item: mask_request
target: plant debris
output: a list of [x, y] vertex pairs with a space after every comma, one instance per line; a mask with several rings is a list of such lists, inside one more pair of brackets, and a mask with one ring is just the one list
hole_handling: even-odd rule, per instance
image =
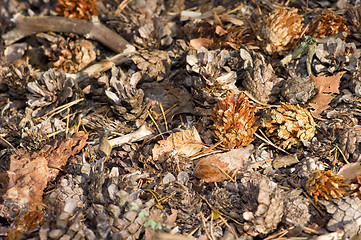
[[239, 1], [87, 0], [6, 0], [0, 4], [0, 239], [136, 239], [155, 240], [178, 239], [219, 240], [242, 239], [356, 239], [361, 233], [361, 116], [360, 112], [361, 100], [361, 3], [354, 0], [296, 1]]

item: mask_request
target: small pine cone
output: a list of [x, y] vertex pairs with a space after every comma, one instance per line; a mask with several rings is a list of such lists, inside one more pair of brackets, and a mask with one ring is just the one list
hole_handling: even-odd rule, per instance
[[361, 200], [358, 198], [352, 198], [348, 196], [341, 199], [335, 199], [328, 201], [321, 200], [320, 203], [325, 206], [327, 211], [332, 217], [327, 224], [327, 229], [332, 232], [341, 229], [345, 230], [345, 237], [348, 239], [352, 239], [358, 236], [360, 236], [361, 232], [361, 224], [360, 220], [361, 216]]
[[96, 0], [58, 0], [58, 4], [56, 10], [58, 14], [58, 15], [76, 19], [90, 20], [92, 15], [93, 16], [97, 16]]
[[330, 200], [336, 198], [341, 198], [346, 192], [345, 186], [346, 188], [345, 180], [342, 176], [332, 173], [331, 170], [325, 171], [316, 170], [309, 178], [306, 183], [306, 189], [310, 196], [313, 197], [316, 203], [321, 199]]
[[137, 83], [141, 80], [142, 76], [140, 72], [135, 73], [126, 75], [120, 68], [113, 67], [111, 71], [110, 85], [111, 87], [104, 91], [109, 100], [112, 105], [112, 109], [115, 113], [123, 118], [128, 121], [133, 121], [140, 117], [143, 113], [144, 116], [144, 110], [143, 103], [144, 93], [142, 89], [137, 89], [136, 87]]
[[171, 36], [175, 34], [174, 22], [169, 22], [165, 23], [160, 21], [162, 20], [153, 19], [153, 23], [147, 23], [138, 29], [138, 30], [134, 36], [134, 39], [136, 43], [148, 49], [164, 49], [169, 46], [173, 43], [173, 39]]
[[282, 218], [284, 204], [280, 189], [277, 188], [277, 184], [265, 176], [257, 172], [246, 172], [241, 178], [241, 183], [236, 185], [232, 183], [227, 183], [223, 188], [214, 188], [209, 197], [210, 202], [216, 209], [242, 223], [242, 227], [238, 229], [239, 231], [254, 237], [257, 236], [264, 236], [276, 229]]
[[285, 198], [284, 199], [284, 210], [283, 223], [290, 225], [298, 224], [302, 226], [306, 226], [310, 223], [311, 217], [312, 216], [309, 211], [311, 204], [310, 200], [305, 197], [303, 197], [297, 190], [293, 190], [295, 191], [288, 192], [284, 194]]
[[157, 50], [150, 51], [146, 50], [147, 51], [139, 51], [139, 55], [132, 55], [131, 59], [141, 72], [143, 78], [142, 81], [154, 81], [152, 80], [160, 81], [167, 77], [170, 74], [171, 62], [169, 55], [165, 51]]
[[265, 103], [275, 100], [274, 97], [271, 96], [273, 88], [277, 81], [277, 79], [271, 64], [265, 62], [265, 59], [263, 55], [255, 52], [246, 48], [245, 46], [241, 45], [239, 53], [241, 60], [237, 67], [237, 74], [239, 75], [238, 79], [242, 80], [242, 84], [249, 93], [258, 100]]
[[347, 21], [341, 16], [334, 13], [330, 11], [325, 11], [318, 15], [317, 19], [312, 22], [307, 32], [307, 34], [312, 36], [316, 38], [324, 38], [340, 33], [344, 32], [348, 35], [350, 35], [350, 31], [347, 27], [346, 25]]
[[349, 23], [349, 27], [352, 33], [352, 36], [357, 39], [360, 40], [361, 40], [361, 34], [359, 30], [361, 29], [361, 5], [359, 4], [354, 6], [350, 5], [349, 5], [346, 11], [346, 17]]
[[359, 64], [359, 54], [356, 47], [354, 43], [347, 43], [343, 41], [339, 38], [330, 38], [327, 42], [316, 45], [315, 54], [317, 58], [314, 58], [312, 63], [315, 73], [330, 73], [332, 74], [341, 71], [345, 70], [352, 73], [358, 69]]
[[216, 138], [218, 142], [221, 142], [221, 145], [225, 147], [237, 147], [237, 148], [249, 145], [254, 139], [254, 136], [253, 136], [257, 129], [255, 122], [257, 119], [254, 112], [256, 108], [250, 104], [247, 97], [241, 92], [236, 101], [234, 94], [224, 100], [219, 102], [213, 112], [211, 119], [213, 122], [213, 134]]
[[314, 136], [316, 132], [316, 125], [311, 115], [307, 110], [302, 108], [298, 105], [293, 105], [285, 103], [281, 103], [281, 106], [276, 109], [273, 109], [270, 111], [268, 119], [263, 121], [263, 125], [266, 129], [266, 134], [274, 140], [278, 144], [284, 149], [288, 149], [294, 146], [300, 145], [301, 141], [310, 141]]
[[29, 90], [27, 105], [34, 110], [32, 114], [33, 117], [37, 117], [41, 116], [45, 113], [62, 104], [69, 98], [75, 100], [78, 96], [75, 90], [75, 84], [73, 80], [69, 78], [67, 78], [64, 72], [56, 73], [52, 68], [41, 75], [40, 79], [33, 82], [29, 82], [27, 85], [28, 92]]
[[261, 26], [259, 34], [263, 42], [261, 44], [265, 46], [265, 50], [268, 54], [279, 53], [283, 51], [288, 51], [290, 47], [294, 40], [299, 39], [302, 31], [303, 16], [298, 14], [298, 9], [294, 8], [289, 8], [281, 7], [271, 12], [266, 21], [266, 24]]
[[312, 98], [316, 93], [314, 81], [313, 83], [308, 76], [306, 77], [298, 76], [294, 74], [291, 74], [291, 77], [287, 79], [284, 83], [282, 87], [281, 93], [282, 95], [289, 103], [294, 104], [306, 104], [308, 100]]
[[0, 72], [0, 83], [5, 83], [8, 89], [8, 91], [11, 97], [14, 97], [18, 99], [24, 99], [26, 96], [26, 87], [29, 82], [33, 81], [33, 71], [30, 64], [26, 63], [22, 65], [18, 66], [12, 64], [0, 62], [1, 63]]
[[318, 170], [322, 171], [325, 170], [325, 164], [317, 157], [305, 157], [307, 158], [303, 158], [296, 166], [296, 172], [298, 177], [305, 179], [309, 179], [311, 175], [314, 171]]
[[75, 73], [80, 71], [96, 59], [95, 47], [90, 41], [83, 39], [77, 39], [73, 40], [69, 38], [67, 39], [61, 37], [57, 37], [53, 39], [49, 48], [45, 48], [44, 51], [45, 56], [47, 56], [49, 60], [48, 67], [52, 68], [69, 73]]
[[192, 82], [192, 91], [194, 95], [199, 101], [212, 104], [219, 100], [225, 99], [230, 92], [238, 93], [239, 91], [235, 84], [237, 76], [236, 72], [232, 71], [226, 64], [230, 57], [230, 53], [226, 50], [208, 51], [206, 48], [202, 47], [197, 51], [197, 56], [191, 54], [187, 55], [186, 60], [188, 64], [186, 69], [190, 72], [193, 72], [197, 74], [196, 76], [191, 76]]
[[41, 75], [40, 79], [33, 82], [29, 82], [27, 86], [28, 92], [29, 90], [27, 105], [35, 111], [32, 114], [33, 117], [38, 117], [58, 106], [64, 103], [68, 98], [74, 100], [79, 97], [76, 93], [76, 87], [74, 82], [71, 78], [67, 78], [64, 72], [57, 73], [52, 69], [50, 69]]
[[357, 162], [361, 160], [361, 129], [358, 124], [354, 127], [346, 127], [340, 130], [339, 134], [338, 134], [337, 138], [339, 142], [341, 150], [345, 156], [349, 161], [353, 160], [351, 161]]

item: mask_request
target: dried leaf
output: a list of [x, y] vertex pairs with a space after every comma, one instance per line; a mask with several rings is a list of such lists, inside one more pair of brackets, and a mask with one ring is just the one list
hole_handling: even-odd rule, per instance
[[200, 152], [203, 147], [204, 146], [196, 128], [193, 126], [191, 130], [183, 130], [183, 131], [171, 134], [166, 140], [159, 141], [159, 144], [155, 145], [152, 151], [153, 159], [163, 161], [166, 153], [173, 151], [177, 151], [177, 154], [184, 155], [182, 156], [190, 157], [199, 152]]
[[[64, 140], [58, 147], [46, 145], [45, 147], [38, 152], [31, 155], [29, 153], [25, 153], [21, 156], [10, 156], [10, 168], [7, 172], [9, 179], [8, 189], [2, 197], [3, 201], [0, 207], [0, 216], [5, 218], [13, 222], [15, 229], [15, 235], [19, 234], [28, 229], [22, 227], [27, 224], [27, 216], [38, 215], [42, 205], [42, 200], [43, 190], [46, 188], [48, 181], [54, 180], [59, 172], [59, 169], [64, 166], [69, 158], [77, 153], [85, 146], [88, 135], [83, 132], [78, 132], [72, 137]], [[36, 226], [37, 224], [33, 222], [28, 222], [29, 225]], [[40, 222], [41, 217], [37, 217]]]
[[329, 77], [325, 76], [321, 76], [317, 77], [310, 75], [310, 79], [315, 83], [315, 88], [319, 89], [319, 91], [317, 95], [310, 101], [310, 106], [315, 109], [313, 110], [315, 111], [311, 111], [312, 116], [316, 118], [321, 118], [321, 114], [324, 110], [328, 108], [328, 105], [333, 98], [333, 96], [329, 94], [334, 93], [339, 93], [338, 89], [340, 84], [340, 80], [345, 72], [346, 71], [343, 71]]
[[212, 40], [207, 38], [198, 38], [190, 40], [190, 47], [191, 45], [194, 49], [198, 50], [201, 47], [205, 47], [207, 48], [212, 44]]
[[228, 152], [224, 153], [217, 154], [205, 157], [200, 159], [194, 171], [194, 175], [198, 178], [202, 179], [206, 182], [218, 182], [227, 179], [227, 177], [224, 173], [230, 174], [233, 171], [239, 169], [244, 169], [248, 164], [248, 160], [253, 151], [254, 146], [249, 144], [246, 148], [234, 149]]

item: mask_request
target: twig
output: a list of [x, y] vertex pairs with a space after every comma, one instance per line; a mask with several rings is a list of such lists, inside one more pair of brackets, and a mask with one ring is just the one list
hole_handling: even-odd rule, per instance
[[274, 147], [279, 150], [287, 154], [291, 154], [289, 153], [285, 150], [277, 146], [269, 140], [268, 139], [263, 137], [256, 133], [253, 134], [256, 136], [260, 139]]
[[209, 239], [214, 240], [210, 234], [209, 233], [207, 229], [206, 222], [206, 220], [202, 212], [200, 212], [201, 217], [203, 226], [204, 226], [204, 229], [206, 234]]
[[109, 140], [109, 144], [110, 144], [112, 148], [117, 147], [125, 143], [140, 141], [141, 140], [148, 136], [153, 134], [154, 132], [153, 130], [146, 126], [146, 124], [143, 124], [139, 129], [129, 134], [127, 134], [123, 136], [112, 139]]
[[163, 140], [165, 139], [158, 125], [152, 115], [150, 111], [148, 109], [148, 114], [151, 119], [153, 123], [157, 129], [159, 133]]
[[36, 33], [54, 31], [54, 32], [75, 33], [97, 41], [103, 44], [118, 53], [135, 52], [135, 47], [115, 32], [99, 22], [94, 22], [79, 20], [56, 16], [32, 17], [26, 17], [18, 13], [13, 19], [14, 23], [16, 24], [16, 28], [8, 32], [2, 36], [7, 46], [25, 37]]

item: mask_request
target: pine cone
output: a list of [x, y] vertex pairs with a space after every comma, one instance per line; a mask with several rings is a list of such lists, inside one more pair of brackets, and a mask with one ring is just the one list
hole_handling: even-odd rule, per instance
[[74, 40], [70, 38], [65, 39], [65, 38], [57, 36], [56, 38], [47, 40], [51, 40], [49, 48], [45, 48], [44, 51], [45, 56], [49, 58], [48, 67], [52, 68], [69, 73], [75, 73], [80, 71], [96, 59], [95, 47], [90, 41], [82, 39], [76, 39]]
[[308, 100], [312, 98], [316, 93], [315, 86], [314, 82], [310, 80], [308, 76], [307, 77], [303, 77], [295, 75], [296, 74], [291, 74], [291, 77], [284, 81], [284, 83], [281, 92], [282, 90], [282, 96], [291, 104], [306, 104]]
[[359, 40], [361, 40], [361, 35], [359, 31], [359, 30], [361, 27], [361, 5], [359, 4], [354, 6], [350, 5], [348, 6], [346, 12], [346, 17], [349, 23], [350, 23], [349, 27], [352, 33], [352, 36]]
[[352, 73], [358, 69], [359, 63], [359, 59], [358, 61], [359, 54], [356, 47], [354, 43], [347, 43], [338, 38], [330, 38], [327, 42], [316, 45], [315, 54], [317, 58], [314, 58], [312, 65], [314, 69], [317, 74], [326, 72], [327, 73], [335, 73], [339, 71], [345, 70]]
[[283, 223], [290, 225], [298, 224], [302, 226], [306, 226], [310, 223], [311, 219], [311, 215], [309, 211], [310, 205], [311, 207], [311, 201], [301, 195], [299, 191], [297, 194], [297, 190], [293, 190], [295, 191], [288, 192], [284, 194], [284, 210]]
[[242, 223], [242, 227], [238, 228], [238, 230], [252, 236], [264, 236], [276, 229], [283, 216], [283, 209], [284, 205], [280, 190], [278, 189], [276, 184], [267, 177], [257, 172], [247, 172], [240, 178], [242, 182], [236, 185], [229, 183], [221, 188], [215, 188], [210, 195], [209, 199], [211, 203], [216, 209]]
[[292, 105], [285, 103], [281, 103], [281, 106], [276, 109], [272, 109], [269, 113], [269, 118], [263, 121], [263, 125], [266, 129], [266, 134], [274, 140], [278, 144], [284, 149], [288, 149], [294, 146], [300, 145], [301, 141], [310, 141], [314, 136], [316, 132], [315, 123], [310, 113], [306, 110], [302, 108], [298, 105]]
[[338, 141], [340, 145], [341, 150], [347, 159], [357, 162], [361, 160], [361, 128], [357, 125], [354, 127], [346, 127], [342, 128], [337, 136]]
[[32, 69], [30, 64], [26, 63], [19, 66], [12, 64], [0, 62], [1, 63], [0, 72], [0, 79], [1, 77], [0, 83], [5, 83], [8, 89], [10, 96], [19, 99], [24, 99], [26, 96], [26, 87], [29, 82], [33, 81], [33, 75], [34, 73]]
[[169, 56], [166, 51], [156, 50], [151, 51], [145, 50], [147, 51], [138, 51], [141, 52], [137, 55], [133, 55], [131, 58], [134, 63], [138, 68], [141, 72], [142, 76], [142, 81], [154, 81], [152, 80], [161, 81], [169, 75], [171, 66], [171, 61]]
[[271, 96], [273, 88], [277, 81], [277, 79], [271, 64], [266, 63], [264, 56], [261, 54], [248, 49], [245, 46], [241, 45], [239, 53], [240, 57], [241, 57], [240, 64], [237, 64], [237, 68], [231, 68], [233, 69], [237, 69], [238, 79], [242, 80], [242, 84], [249, 93], [259, 101], [266, 103], [270, 101], [274, 101], [276, 98]]
[[128, 76], [119, 68], [113, 67], [111, 71], [112, 75], [110, 79], [110, 85], [111, 87], [104, 91], [109, 100], [112, 105], [112, 109], [115, 113], [123, 118], [128, 121], [133, 121], [140, 117], [144, 112], [143, 101], [144, 93], [142, 89], [137, 89], [136, 86], [141, 79], [142, 76], [140, 72], [138, 72], [131, 74], [131, 72]]
[[360, 220], [361, 214], [361, 200], [358, 198], [352, 198], [347, 196], [341, 199], [334, 199], [330, 201], [326, 201], [322, 200], [320, 202], [325, 206], [327, 211], [332, 217], [327, 224], [327, 229], [330, 231], [336, 231], [342, 228], [345, 232], [346, 239], [351, 239], [355, 237], [360, 236], [361, 232], [361, 224]]
[[222, 101], [219, 101], [210, 119], [214, 122], [213, 127], [213, 134], [216, 138], [218, 142], [221, 142], [221, 145], [227, 147], [241, 147], [249, 145], [254, 139], [253, 135], [257, 129], [255, 122], [257, 119], [254, 114], [255, 107], [250, 105], [247, 97], [241, 92], [236, 101], [234, 94]]
[[58, 5], [56, 9], [58, 15], [76, 19], [90, 20], [92, 15], [97, 16], [96, 0], [58, 0]]
[[208, 51], [206, 48], [202, 47], [197, 51], [197, 56], [189, 54], [186, 59], [188, 64], [186, 69], [190, 72], [194, 72], [198, 75], [191, 77], [192, 81], [192, 90], [195, 97], [203, 103], [203, 102], [212, 104], [219, 100], [225, 99], [230, 92], [239, 93], [238, 89], [235, 85], [237, 76], [236, 72], [232, 71], [226, 64], [230, 57], [230, 53], [226, 50]]
[[294, 8], [290, 8], [280, 7], [270, 13], [267, 19], [265, 25], [263, 22], [260, 30], [259, 35], [263, 41], [262, 44], [265, 48], [265, 50], [268, 54], [279, 53], [286, 50], [287, 52], [294, 40], [299, 39], [302, 31], [302, 26], [303, 16], [298, 14], [298, 9]]
[[296, 172], [298, 177], [305, 179], [309, 179], [311, 175], [311, 173], [316, 172], [314, 171], [318, 170], [322, 171], [325, 170], [325, 163], [324, 163], [317, 157], [305, 157], [307, 158], [303, 158], [296, 166]]
[[175, 22], [163, 22], [159, 19], [153, 19], [153, 23], [147, 23], [139, 28], [136, 35], [134, 35], [134, 41], [138, 44], [148, 49], [164, 49], [169, 46], [173, 43], [173, 38], [171, 37], [175, 35]]
[[64, 72], [57, 73], [52, 69], [48, 70], [48, 71], [41, 75], [40, 79], [33, 82], [29, 82], [27, 85], [27, 89], [31, 92], [28, 97], [27, 105], [35, 111], [32, 114], [33, 117], [38, 117], [58, 106], [64, 103], [68, 98], [72, 98], [74, 101], [78, 96], [75, 90], [75, 84], [72, 79], [66, 77]]
[[329, 170], [330, 171], [324, 171], [316, 170], [309, 178], [306, 184], [306, 189], [310, 196], [314, 197], [316, 204], [320, 199], [330, 200], [336, 198], [341, 198], [346, 192], [345, 188], [346, 186], [345, 181], [343, 177], [333, 173]]
[[307, 34], [312, 36], [316, 38], [324, 38], [340, 33], [344, 32], [348, 35], [350, 35], [350, 31], [347, 27], [346, 25], [347, 21], [341, 16], [334, 13], [330, 11], [325, 11], [318, 15], [317, 19], [312, 22], [307, 32]]

